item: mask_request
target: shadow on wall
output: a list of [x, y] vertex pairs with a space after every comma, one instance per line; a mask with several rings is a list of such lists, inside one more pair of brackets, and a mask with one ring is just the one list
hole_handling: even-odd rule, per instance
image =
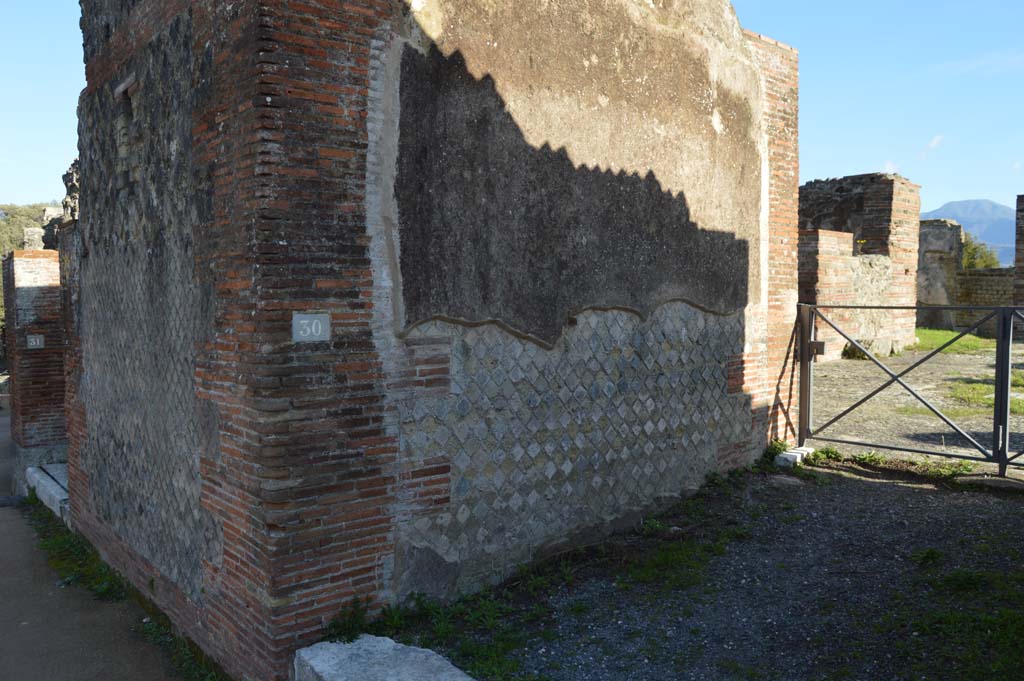
[[[443, 371], [451, 381], [438, 390], [393, 395], [402, 429], [403, 513], [395, 563], [396, 593], [448, 597], [509, 576], [517, 565], [630, 524], [641, 513], [700, 485], [708, 473], [750, 463], [765, 445], [767, 406], [753, 411], [744, 367], [746, 308], [751, 298], [750, 271], [759, 272], [757, 249], [733, 233], [702, 229], [692, 217], [686, 195], [665, 191], [652, 171], [643, 176], [575, 166], [565, 150], [531, 146], [490, 76], [474, 78], [458, 51], [446, 57], [434, 45], [426, 54], [405, 45], [401, 60], [399, 139], [394, 194], [398, 210], [400, 285], [408, 347], [422, 353], [429, 343], [445, 338], [437, 364], [423, 365], [432, 377]], [[756, 194], [733, 197], [748, 204], [754, 225], [720, 225], [758, 234], [761, 183], [755, 174], [747, 186]], [[423, 476], [444, 470], [438, 499], [425, 499]], [[397, 376], [417, 375], [400, 365]]]
[[400, 139], [395, 190], [400, 216], [401, 262], [406, 326], [437, 316], [469, 320], [496, 319], [552, 345], [571, 316], [585, 307], [621, 307], [647, 316], [659, 303], [681, 299], [703, 310], [726, 315], [747, 306], [750, 251], [747, 242], [730, 233], [704, 230], [692, 220], [686, 196], [664, 191], [652, 171], [645, 176], [575, 166], [564, 149], [530, 146], [489, 76], [476, 80], [458, 51], [446, 57], [433, 45], [427, 56], [406, 45], [402, 58]]

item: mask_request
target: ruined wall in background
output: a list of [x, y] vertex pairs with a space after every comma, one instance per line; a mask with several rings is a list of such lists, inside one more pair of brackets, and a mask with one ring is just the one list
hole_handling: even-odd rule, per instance
[[[982, 269], [961, 270], [957, 275], [956, 282], [958, 293], [957, 304], [964, 306], [985, 306], [989, 307], [1008, 306], [1013, 299], [1015, 282], [1015, 268], [992, 268]], [[989, 314], [992, 310], [958, 310], [955, 314], [956, 328], [965, 329]], [[990, 320], [982, 325], [975, 333], [984, 337], [994, 338], [997, 332], [996, 320]]]
[[[918, 292], [917, 299], [919, 305], [960, 305], [957, 283], [958, 276], [962, 268], [964, 236], [964, 230], [960, 224], [950, 220], [926, 220], [921, 222], [917, 287]], [[955, 311], [917, 310], [917, 326], [925, 328], [952, 329], [956, 327]]]
[[[898, 175], [872, 174], [810, 182], [800, 187], [800, 302], [821, 305], [867, 305], [916, 306], [920, 200], [918, 187]], [[825, 314], [856, 340], [877, 354], [890, 354], [915, 343], [916, 316], [914, 310], [864, 311], [824, 310]], [[818, 322], [819, 339], [826, 341], [826, 358], [838, 358], [848, 342], [823, 322]]]
[[1015, 278], [1014, 281], [1013, 304], [1017, 306], [1024, 306], [1024, 195], [1019, 195], [1017, 199], [1016, 222]]
[[[801, 233], [800, 252], [800, 269], [801, 285], [801, 302], [821, 301], [833, 305], [894, 305], [893, 299], [900, 294], [893, 288], [893, 264], [890, 258], [880, 255], [854, 255], [854, 234], [827, 230], [808, 230]], [[821, 311], [845, 332], [876, 354], [887, 355], [903, 347], [903, 341], [894, 341], [892, 326], [892, 312], [881, 310], [850, 310], [825, 308]], [[827, 360], [839, 359], [849, 342], [824, 321], [817, 323], [817, 339], [825, 342], [825, 351], [821, 358]]]
[[6, 316], [5, 338], [10, 384], [11, 433], [15, 457], [13, 483], [13, 494], [23, 495], [27, 493], [25, 486], [25, 469], [30, 466], [65, 461], [67, 456], [67, 438], [64, 413], [64, 334], [60, 292], [60, 274], [56, 251], [30, 250], [10, 252], [3, 260], [3, 287]]

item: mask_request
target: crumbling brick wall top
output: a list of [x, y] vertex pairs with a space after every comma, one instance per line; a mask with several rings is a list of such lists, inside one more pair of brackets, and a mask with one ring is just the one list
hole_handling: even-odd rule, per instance
[[[912, 307], [916, 305], [920, 217], [920, 187], [899, 175], [877, 173], [809, 182], [800, 187], [799, 217], [801, 233], [800, 274], [801, 302], [822, 305], [888, 305]], [[880, 351], [897, 350], [915, 342], [916, 315], [913, 310], [899, 310], [880, 315], [876, 312], [844, 313], [850, 331]], [[837, 232], [850, 235], [848, 246], [843, 246], [844, 252], [837, 252]], [[889, 261], [856, 261], [859, 256], [883, 257]]]

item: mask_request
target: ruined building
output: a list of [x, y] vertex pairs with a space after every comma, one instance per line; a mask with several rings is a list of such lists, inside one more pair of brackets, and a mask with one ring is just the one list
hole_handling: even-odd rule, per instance
[[[1016, 267], [978, 269], [963, 269], [964, 230], [960, 224], [949, 220], [925, 220], [920, 223], [920, 244], [918, 284], [918, 300], [921, 305], [988, 306], [1024, 305], [1024, 195], [1017, 198], [1016, 243]], [[967, 309], [944, 311], [923, 309], [918, 311], [918, 325], [923, 327], [956, 330], [966, 330], [989, 314], [987, 310]], [[996, 333], [996, 321], [992, 320], [983, 323], [975, 332], [980, 336], [994, 337]]]
[[[920, 219], [920, 187], [897, 175], [887, 174], [869, 174], [806, 183], [800, 187], [799, 210], [799, 294], [801, 303], [824, 305], [904, 306], [914, 307], [917, 303], [918, 246]], [[915, 344], [915, 310], [850, 310], [823, 308], [827, 317], [851, 337], [875, 354], [887, 355]], [[817, 323], [817, 337], [826, 343], [822, 359], [837, 359], [850, 344], [826, 322]]]
[[67, 461], [67, 436], [65, 424], [64, 379], [65, 320], [61, 281], [61, 269], [55, 242], [60, 225], [72, 223], [76, 216], [66, 208], [77, 201], [76, 162], [64, 177], [66, 188], [65, 208], [47, 222], [45, 237], [42, 228], [19, 250], [6, 254], [3, 260], [4, 330], [4, 351], [7, 358], [10, 383], [11, 436], [14, 459], [13, 490], [0, 490], [0, 496], [12, 492], [17, 495], [25, 495], [29, 484], [26, 479], [27, 469], [50, 464], [61, 464]]
[[[920, 224], [917, 294], [918, 305], [954, 306], [960, 303], [958, 278], [963, 272], [964, 230], [960, 224], [951, 220], [922, 220]], [[917, 325], [924, 328], [953, 329], [957, 326], [956, 311], [918, 309], [917, 314]], [[1005, 302], [1011, 300], [1012, 296], [1002, 298]]]
[[517, 566], [616, 527], [700, 484], [708, 474], [753, 462], [770, 438], [794, 434], [793, 336], [797, 293], [797, 54], [785, 45], [742, 31], [727, 0], [641, 1], [349, 0], [343, 3], [82, 0], [87, 86], [81, 97], [81, 192], [79, 221], [61, 234], [67, 320], [67, 412], [72, 522], [188, 635], [240, 679], [283, 679], [292, 651], [319, 638], [324, 624], [357, 596], [376, 608], [418, 592], [446, 598], [503, 579]]

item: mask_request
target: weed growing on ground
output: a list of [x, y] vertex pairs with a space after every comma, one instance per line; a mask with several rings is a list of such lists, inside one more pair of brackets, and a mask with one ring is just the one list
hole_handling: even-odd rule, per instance
[[785, 452], [790, 448], [786, 441], [776, 438], [771, 441], [766, 448], [759, 463], [760, 466], [774, 467], [774, 463], [777, 456]]
[[98, 553], [82, 536], [69, 530], [63, 522], [41, 503], [33, 490], [25, 502], [26, 516], [39, 537], [39, 546], [47, 556], [47, 560], [66, 585], [79, 585], [91, 592], [97, 599], [105, 601], [120, 601], [127, 597], [129, 590], [127, 582], [115, 571], [103, 562]]
[[164, 615], [156, 614], [147, 618], [141, 628], [143, 636], [151, 643], [161, 647], [170, 658], [178, 675], [187, 681], [231, 681], [226, 675], [193, 644], [175, 634], [171, 624]]
[[821, 466], [830, 463], [853, 463], [863, 467], [888, 470], [897, 473], [908, 474], [937, 483], [948, 484], [953, 483], [957, 477], [973, 472], [975, 464], [965, 461], [945, 461], [941, 462], [905, 460], [887, 457], [873, 451], [845, 457], [833, 447], [826, 447], [805, 458], [804, 463], [810, 466]]
[[867, 354], [852, 344], [848, 343], [842, 351], [841, 356], [843, 360], [867, 360], [868, 358]]
[[868, 451], [870, 452], [856, 454], [850, 457], [850, 460], [859, 465], [864, 466], [873, 466], [877, 467], [886, 464], [886, 458], [874, 451]]
[[668, 530], [668, 526], [663, 521], [652, 518], [648, 518], [643, 520], [640, 527], [640, 534], [646, 537], [651, 537], [658, 536], [664, 533]]
[[929, 568], [937, 566], [942, 562], [944, 557], [941, 551], [933, 548], [928, 548], [913, 552], [910, 558], [919, 566], [923, 568]]
[[829, 461], [838, 462], [843, 460], [842, 456], [835, 447], [827, 446], [813, 452], [804, 458], [804, 465], [814, 465]]

